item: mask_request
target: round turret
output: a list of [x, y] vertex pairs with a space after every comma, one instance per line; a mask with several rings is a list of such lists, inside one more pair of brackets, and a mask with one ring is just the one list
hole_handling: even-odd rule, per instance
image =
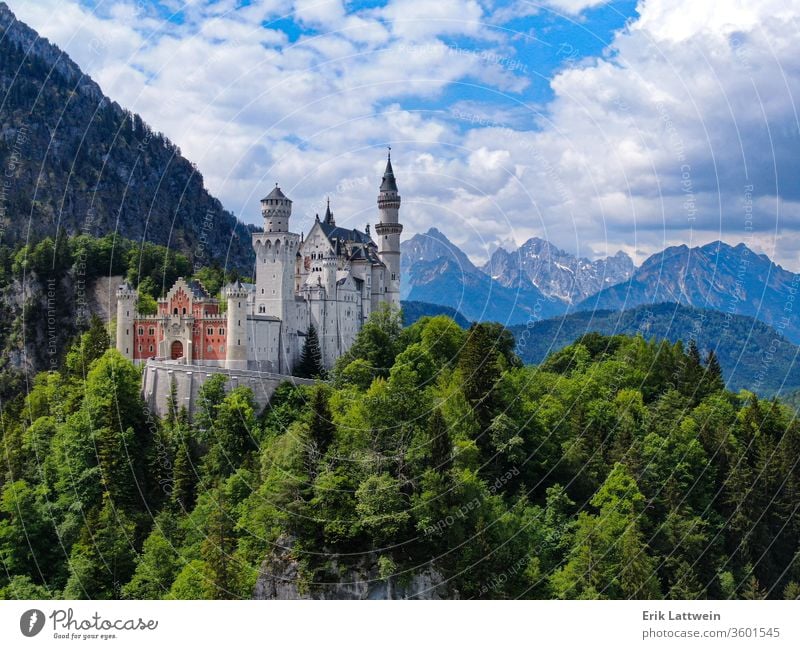
[[292, 208], [292, 201], [284, 195], [276, 183], [275, 187], [261, 202], [262, 215], [264, 219], [264, 232], [287, 232]]
[[116, 294], [117, 300], [116, 333], [116, 348], [124, 357], [132, 360], [134, 347], [133, 343], [134, 339], [134, 328], [136, 316], [136, 306], [138, 295], [135, 289], [126, 281], [118, 287]]
[[226, 287], [224, 293], [227, 300], [226, 360], [226, 367], [232, 369], [247, 369], [247, 303], [248, 291], [238, 280]]

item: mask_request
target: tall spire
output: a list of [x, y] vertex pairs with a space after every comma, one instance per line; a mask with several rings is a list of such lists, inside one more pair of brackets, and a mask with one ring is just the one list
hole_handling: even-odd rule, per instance
[[383, 176], [380, 191], [390, 191], [397, 192], [398, 190], [392, 167], [391, 158], [391, 148], [389, 145], [388, 149], [387, 164]]
[[324, 222], [329, 225], [335, 226], [335, 221], [332, 213], [330, 209], [330, 199], [328, 196], [327, 201], [327, 206], [325, 215]]

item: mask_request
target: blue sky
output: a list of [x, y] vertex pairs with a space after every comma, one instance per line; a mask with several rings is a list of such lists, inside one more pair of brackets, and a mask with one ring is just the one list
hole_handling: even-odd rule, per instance
[[437, 226], [479, 263], [497, 246], [514, 247], [533, 235], [547, 238], [570, 252], [597, 258], [623, 249], [638, 260], [668, 244], [700, 244], [716, 239], [746, 243], [795, 269], [800, 268], [800, 186], [796, 181], [799, 122], [794, 100], [800, 86], [797, 0], [651, 0], [604, 2], [600, 0], [387, 0], [364, 2], [333, 0], [139, 0], [9, 0], [8, 5], [23, 20], [64, 49], [113, 98], [168, 135], [199, 168], [210, 190], [244, 221], [259, 222], [258, 199], [277, 181], [295, 201], [294, 228], [306, 229], [329, 195], [339, 223], [362, 227], [376, 218], [375, 196], [387, 144], [391, 144], [400, 185], [406, 236]]

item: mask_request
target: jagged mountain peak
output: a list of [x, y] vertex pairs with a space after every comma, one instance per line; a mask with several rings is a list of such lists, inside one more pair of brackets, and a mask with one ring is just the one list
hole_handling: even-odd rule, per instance
[[635, 267], [629, 256], [621, 251], [610, 257], [593, 261], [583, 257], [577, 257], [566, 252], [545, 239], [533, 236], [511, 253], [499, 247], [482, 269], [501, 285], [512, 287], [528, 283], [538, 288], [544, 294], [570, 304], [583, 299], [607, 286], [612, 285], [629, 278]]
[[782, 334], [795, 341], [800, 341], [800, 325], [791, 298], [796, 289], [797, 276], [776, 264], [766, 255], [757, 253], [743, 243], [732, 245], [722, 241], [715, 241], [693, 248], [686, 245], [671, 246], [650, 256], [635, 272], [629, 280], [603, 290], [578, 304], [576, 309], [627, 309], [642, 305], [671, 302], [754, 317], [774, 327]]

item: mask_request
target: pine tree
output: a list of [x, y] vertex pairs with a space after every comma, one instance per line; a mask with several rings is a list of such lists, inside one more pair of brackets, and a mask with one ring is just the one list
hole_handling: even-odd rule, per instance
[[761, 586], [759, 581], [754, 573], [751, 573], [749, 578], [747, 580], [741, 594], [742, 599], [753, 600], [762, 600], [766, 598], [766, 594]]
[[190, 512], [194, 507], [198, 477], [197, 460], [194, 441], [192, 437], [186, 409], [182, 408], [179, 414], [174, 433], [176, 442], [173, 467], [172, 484], [172, 500], [183, 511]]
[[302, 378], [324, 378], [325, 370], [322, 361], [321, 349], [318, 336], [316, 329], [312, 322], [309, 326], [300, 360], [294, 371], [295, 375]]
[[442, 473], [449, 471], [453, 464], [452, 453], [452, 444], [446, 422], [439, 408], [437, 408], [432, 411], [428, 421], [428, 433], [431, 446], [430, 449], [430, 464], [437, 472]]
[[226, 496], [220, 492], [218, 501], [213, 505], [206, 527], [206, 537], [201, 546], [201, 556], [204, 562], [206, 576], [208, 580], [208, 596], [213, 599], [230, 599], [235, 597], [237, 588], [237, 576], [236, 561], [232, 556], [236, 548], [237, 542], [234, 530], [235, 522], [227, 502]]
[[708, 394], [724, 390], [724, 381], [721, 366], [714, 350], [709, 350], [706, 357], [704, 381], [704, 392]]
[[311, 436], [317, 451], [320, 455], [324, 454], [334, 437], [336, 429], [329, 406], [326, 388], [320, 384], [314, 391], [312, 399], [312, 419], [310, 429]]
[[467, 339], [459, 358], [458, 367], [461, 373], [463, 390], [465, 396], [472, 406], [481, 426], [481, 431], [485, 431], [491, 419], [492, 406], [491, 401], [493, 387], [500, 375], [499, 355], [487, 327], [482, 323], [474, 323], [469, 330]]
[[786, 586], [783, 592], [783, 598], [786, 600], [796, 600], [800, 599], [800, 584], [795, 581], [790, 581]]

